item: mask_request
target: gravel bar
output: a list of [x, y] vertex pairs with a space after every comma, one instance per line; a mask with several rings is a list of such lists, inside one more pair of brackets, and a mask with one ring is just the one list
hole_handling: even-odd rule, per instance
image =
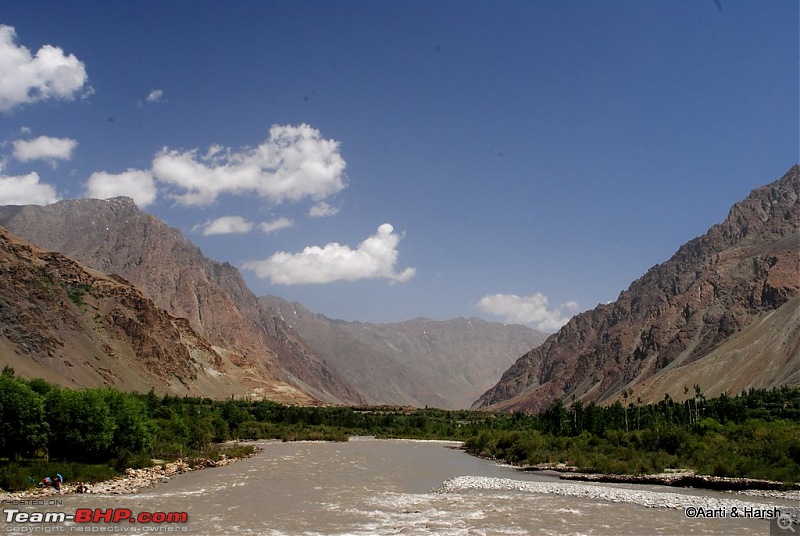
[[[591, 484], [582, 484], [567, 482], [535, 482], [501, 478], [470, 476], [459, 476], [445, 481], [442, 485], [434, 490], [435, 493], [456, 493], [471, 490], [502, 491], [535, 493], [577, 497], [586, 499], [601, 500], [617, 503], [628, 503], [651, 508], [663, 508], [682, 509], [691, 508], [724, 509], [729, 512], [734, 508], [741, 512], [746, 508], [762, 510], [770, 506], [764, 503], [751, 502], [732, 498], [724, 498], [701, 495], [685, 494], [632, 489]], [[794, 522], [800, 522], [800, 505], [795, 508], [783, 505], [778, 505], [782, 512], [789, 511]]]

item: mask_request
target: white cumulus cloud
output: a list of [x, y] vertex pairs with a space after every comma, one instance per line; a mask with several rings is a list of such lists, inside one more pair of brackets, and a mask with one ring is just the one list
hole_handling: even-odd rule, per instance
[[49, 160], [70, 160], [72, 157], [72, 152], [78, 145], [77, 141], [69, 138], [57, 138], [45, 136], [40, 136], [36, 138], [28, 140], [16, 140], [13, 142], [14, 152], [14, 157], [18, 160], [25, 162], [38, 159]]
[[332, 206], [325, 202], [320, 202], [311, 207], [309, 211], [309, 216], [314, 217], [326, 217], [335, 215], [339, 212], [339, 208]]
[[104, 199], [120, 196], [131, 197], [139, 207], [143, 208], [155, 201], [157, 194], [155, 182], [151, 173], [147, 171], [128, 169], [127, 171], [117, 174], [108, 173], [104, 171], [93, 173], [88, 180], [86, 186], [86, 197]]
[[255, 194], [276, 203], [310, 198], [319, 201], [345, 188], [344, 171], [346, 164], [339, 152], [339, 142], [322, 138], [318, 130], [306, 124], [295, 126], [272, 125], [267, 140], [255, 148], [245, 148], [237, 152], [220, 146], [212, 146], [204, 156], [194, 150], [182, 152], [165, 148], [153, 159], [153, 172], [158, 180], [179, 190], [174, 196], [178, 203], [185, 205], [210, 205], [222, 194], [246, 195]]
[[165, 98], [164, 91], [160, 89], [151, 90], [146, 98], [146, 102], [151, 103], [160, 103], [165, 102]]
[[77, 96], [88, 81], [84, 63], [72, 54], [66, 55], [61, 48], [50, 45], [43, 45], [33, 57], [28, 49], [15, 43], [16, 31], [12, 26], [0, 25], [0, 111], [9, 111], [19, 105], [52, 99], [72, 100]]
[[245, 234], [250, 232], [253, 228], [254, 224], [246, 220], [240, 216], [224, 216], [219, 218], [208, 221], [198, 227], [202, 229], [203, 236], [208, 236], [226, 234]]
[[529, 324], [543, 331], [555, 331], [567, 323], [572, 315], [568, 315], [567, 311], [577, 311], [579, 307], [577, 303], [573, 301], [568, 302], [560, 306], [551, 308], [547, 296], [537, 292], [530, 296], [520, 296], [513, 294], [497, 294], [484, 296], [476, 305], [479, 309], [490, 314], [503, 317], [506, 323], [519, 324]]
[[259, 228], [263, 233], [268, 234], [276, 232], [280, 230], [292, 227], [294, 224], [293, 220], [288, 218], [282, 217], [271, 221], [259, 223]]
[[38, 174], [34, 172], [21, 176], [0, 176], [0, 205], [45, 205], [53, 203], [59, 200], [55, 189], [52, 185], [40, 183]]
[[329, 243], [323, 247], [315, 246], [306, 247], [299, 253], [279, 252], [264, 260], [250, 261], [244, 264], [244, 268], [255, 272], [259, 278], [268, 278], [274, 284], [288, 285], [385, 278], [394, 283], [408, 281], [415, 273], [415, 269], [410, 267], [398, 272], [394, 269], [398, 258], [397, 246], [402, 236], [395, 233], [392, 225], [385, 223], [378, 228], [377, 233], [364, 240], [356, 249], [337, 243]]

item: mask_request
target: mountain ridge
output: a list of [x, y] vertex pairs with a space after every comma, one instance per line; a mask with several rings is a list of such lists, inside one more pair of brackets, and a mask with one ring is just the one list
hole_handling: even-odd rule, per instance
[[[255, 375], [275, 382], [289, 384], [312, 399], [333, 403], [362, 403], [362, 397], [341, 378], [340, 374], [312, 352], [292, 329], [269, 311], [262, 308], [237, 269], [228, 263], [220, 263], [204, 256], [199, 248], [180, 233], [154, 216], [141, 212], [131, 198], [114, 198], [107, 200], [85, 199], [62, 201], [46, 206], [0, 206], [0, 224], [42, 248], [60, 252], [100, 271], [120, 274], [139, 288], [159, 306], [174, 316], [186, 319], [196, 331], [216, 346], [226, 349], [234, 363], [249, 370]], [[273, 396], [268, 392], [249, 392], [253, 396]]]
[[[518, 359], [495, 386], [488, 390], [473, 404], [474, 408], [505, 411], [540, 411], [555, 399], [575, 396], [585, 401], [609, 400], [669, 366], [675, 368], [700, 360], [733, 335], [746, 328], [762, 314], [779, 309], [800, 292], [800, 241], [798, 234], [800, 184], [799, 167], [794, 165], [779, 181], [754, 189], [746, 199], [734, 205], [723, 222], [715, 225], [705, 234], [686, 243], [668, 260], [653, 267], [621, 293], [616, 301], [577, 315], [541, 346]], [[790, 364], [800, 363], [800, 358], [794, 351]], [[761, 356], [778, 359], [782, 356]]]
[[310, 402], [308, 398], [286, 385], [259, 381], [234, 365], [225, 351], [214, 347], [193, 329], [185, 319], [173, 317], [157, 306], [138, 289], [120, 276], [107, 274], [82, 265], [62, 254], [37, 248], [0, 226], [0, 362], [25, 376], [40, 377], [57, 384], [70, 387], [112, 386], [120, 389], [144, 391], [152, 389], [159, 393], [225, 398], [236, 395], [248, 387], [274, 391], [275, 397], [285, 402]]

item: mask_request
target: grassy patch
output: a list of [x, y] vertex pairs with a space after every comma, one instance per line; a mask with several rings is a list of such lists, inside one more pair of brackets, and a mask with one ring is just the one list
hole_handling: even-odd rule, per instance
[[77, 306], [81, 306], [85, 305], [83, 298], [92, 288], [91, 284], [81, 283], [77, 283], [79, 284], [71, 285], [68, 289], [68, 296], [71, 302]]

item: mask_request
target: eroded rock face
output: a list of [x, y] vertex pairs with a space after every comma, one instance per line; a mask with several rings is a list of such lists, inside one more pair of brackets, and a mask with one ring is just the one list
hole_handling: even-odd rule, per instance
[[287, 388], [295, 393], [298, 402], [322, 401], [327, 402], [362, 403], [362, 397], [336, 371], [306, 346], [304, 341], [272, 311], [260, 305], [234, 266], [209, 259], [177, 230], [168, 226], [153, 216], [142, 213], [130, 198], [116, 198], [108, 200], [87, 199], [64, 201], [46, 206], [0, 206], [0, 224], [42, 248], [57, 251], [100, 271], [117, 274], [130, 282], [172, 316], [185, 319], [196, 332], [226, 356], [232, 364], [255, 381], [241, 393], [280, 399]]
[[[2, 362], [23, 370], [50, 369], [59, 384], [82, 386], [109, 385], [124, 388], [144, 388], [155, 385], [165, 392], [189, 392], [205, 366], [222, 366], [221, 358], [188, 324], [172, 317], [124, 280], [89, 269], [62, 255], [34, 247], [0, 227], [0, 336], [6, 346]], [[177, 390], [170, 388], [174, 383], [182, 386]]]
[[[622, 293], [615, 302], [578, 315], [542, 345], [522, 357], [505, 372], [499, 383], [481, 396], [473, 407], [513, 411], [539, 411], [557, 398], [569, 398], [573, 395], [585, 401], [604, 401], [636, 387], [663, 370], [687, 366], [712, 354], [721, 344], [783, 306], [800, 293], [800, 236], [797, 231], [800, 220], [800, 167], [795, 166], [779, 181], [754, 190], [748, 198], [734, 206], [724, 222], [713, 227], [704, 235], [687, 243], [668, 261], [654, 267]], [[764, 378], [755, 373], [746, 384], [767, 388], [788, 381], [797, 383], [800, 358], [796, 344], [789, 341], [778, 351], [772, 344], [769, 351], [751, 354], [753, 359], [763, 360], [762, 371], [770, 370], [773, 362], [786, 363], [786, 374]], [[725, 381], [717, 383], [716, 391], [705, 394], [719, 394], [725, 390]], [[799, 317], [788, 319], [789, 325], [800, 324]], [[723, 369], [717, 372], [723, 378], [727, 371]]]

